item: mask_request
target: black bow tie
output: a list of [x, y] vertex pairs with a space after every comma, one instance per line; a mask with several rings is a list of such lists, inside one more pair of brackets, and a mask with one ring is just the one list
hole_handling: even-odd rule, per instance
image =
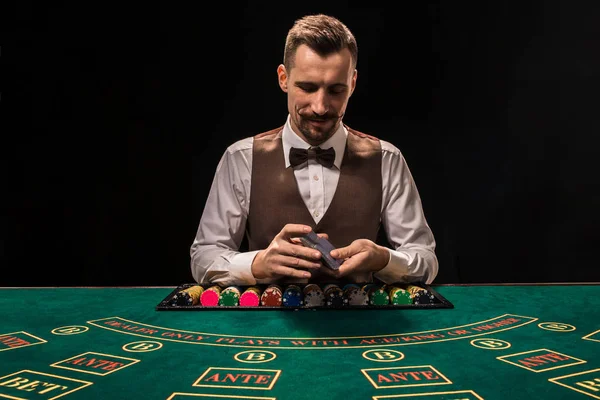
[[335, 151], [333, 147], [326, 149], [322, 149], [318, 147], [306, 149], [301, 149], [292, 147], [290, 150], [289, 157], [290, 164], [294, 167], [303, 163], [307, 162], [308, 159], [313, 158], [319, 163], [325, 167], [330, 168], [334, 165], [335, 157]]

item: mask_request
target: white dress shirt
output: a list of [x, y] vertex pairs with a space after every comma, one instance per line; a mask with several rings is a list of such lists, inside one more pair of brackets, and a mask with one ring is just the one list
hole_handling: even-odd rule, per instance
[[[239, 247], [244, 237], [250, 202], [253, 137], [248, 137], [234, 143], [227, 148], [218, 165], [193, 244], [190, 249], [192, 275], [197, 282], [211, 282], [222, 286], [237, 285], [251, 285], [268, 282], [255, 279], [251, 271], [251, 264], [258, 251], [238, 252]], [[420, 281], [430, 284], [438, 273], [438, 262], [435, 252], [435, 240], [425, 218], [419, 194], [409, 169], [399, 149], [388, 142], [381, 140], [382, 154], [382, 199], [381, 220], [391, 246], [389, 263], [374, 275], [385, 283]], [[337, 186], [348, 133], [341, 123], [339, 128], [333, 136], [319, 146], [323, 148], [334, 147], [336, 156], [333, 168], [326, 168], [312, 159], [295, 168], [294, 173], [302, 197], [316, 224], [321, 219], [331, 202]], [[281, 134], [286, 167], [290, 167], [289, 149], [293, 147], [305, 149], [311, 147], [292, 130], [289, 115]]]

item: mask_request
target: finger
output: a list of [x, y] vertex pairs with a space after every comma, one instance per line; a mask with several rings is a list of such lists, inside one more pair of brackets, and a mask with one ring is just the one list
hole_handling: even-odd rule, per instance
[[276, 262], [281, 265], [296, 268], [318, 269], [321, 265], [320, 263], [314, 262], [296, 257], [283, 256], [283, 257], [277, 259]]
[[309, 247], [305, 247], [304, 245], [301, 244], [297, 245], [292, 245], [292, 255], [300, 257], [317, 262], [321, 261], [322, 255], [320, 252], [313, 249]]
[[282, 253], [288, 255], [295, 257], [300, 257], [309, 260], [315, 261], [319, 261], [322, 257], [321, 253], [311, 248], [304, 246], [296, 237], [291, 239], [295, 241], [288, 246], [282, 246]]
[[277, 275], [298, 278], [309, 278], [311, 277], [311, 273], [307, 271], [291, 268], [283, 265], [279, 265], [279, 266], [273, 268], [273, 270]]
[[300, 236], [304, 235], [312, 230], [310, 226], [302, 224], [286, 224], [282, 229], [277, 236], [286, 240], [291, 240], [291, 238]]
[[324, 238], [328, 240], [329, 238], [328, 234], [326, 233], [319, 233], [316, 235], [322, 238]]

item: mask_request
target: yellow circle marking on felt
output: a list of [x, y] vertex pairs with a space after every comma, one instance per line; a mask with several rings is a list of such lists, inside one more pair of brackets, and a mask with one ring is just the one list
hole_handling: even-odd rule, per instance
[[56, 335], [73, 335], [83, 333], [89, 330], [89, 327], [85, 326], [67, 326], [63, 327], [59, 327], [54, 329], [50, 332]]
[[[234, 356], [234, 359], [240, 362], [245, 363], [263, 363], [272, 361], [276, 358], [276, 354], [272, 352], [263, 350], [252, 350], [250, 351], [245, 351], [238, 353]], [[245, 359], [241, 358], [245, 356]], [[268, 355], [271, 358], [267, 358]]]
[[470, 344], [475, 347], [484, 349], [489, 350], [502, 350], [507, 349], [511, 347], [510, 343], [502, 340], [490, 338], [481, 338], [477, 339], [471, 340]]
[[163, 347], [163, 343], [156, 341], [138, 341], [134, 342], [128, 343], [122, 346], [122, 349], [129, 352], [149, 352], [157, 350]]
[[377, 362], [393, 362], [403, 360], [405, 355], [401, 352], [395, 350], [383, 349], [374, 349], [372, 350], [368, 350], [362, 353], [362, 356], [366, 359]]
[[563, 323], [553, 322], [543, 322], [538, 324], [538, 327], [542, 329], [551, 331], [560, 332], [567, 332], [576, 330], [576, 327], [572, 325]]

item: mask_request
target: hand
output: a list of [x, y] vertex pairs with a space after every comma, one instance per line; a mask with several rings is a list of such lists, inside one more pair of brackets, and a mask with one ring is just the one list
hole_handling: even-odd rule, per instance
[[331, 255], [335, 258], [344, 260], [338, 271], [328, 271], [329, 275], [339, 278], [350, 274], [361, 273], [371, 273], [376, 272], [382, 269], [388, 264], [390, 255], [388, 249], [382, 246], [377, 245], [373, 241], [366, 239], [357, 239], [348, 246], [336, 249], [331, 251]]
[[322, 255], [319, 252], [301, 245], [296, 238], [311, 231], [311, 227], [306, 225], [294, 224], [286, 224], [283, 228], [274, 238], [267, 248], [258, 252], [252, 264], [251, 269], [253, 276], [257, 279], [288, 277], [299, 278], [311, 278], [311, 273], [305, 270], [316, 270], [320, 268], [321, 264], [319, 261]]

